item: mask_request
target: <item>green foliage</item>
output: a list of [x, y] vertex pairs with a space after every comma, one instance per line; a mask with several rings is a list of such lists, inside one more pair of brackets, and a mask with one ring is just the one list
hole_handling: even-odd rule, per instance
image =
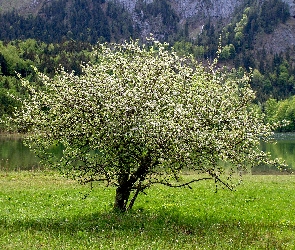
[[41, 71], [49, 75], [54, 75], [56, 69], [61, 65], [68, 71], [75, 71], [75, 74], [80, 74], [82, 69], [81, 68], [80, 63], [89, 61], [89, 55], [87, 51], [91, 48], [90, 44], [78, 42], [69, 41], [59, 44], [46, 44], [42, 42], [38, 42], [32, 39], [22, 41], [18, 40], [7, 43], [0, 42], [0, 119], [6, 115], [10, 116], [14, 113], [15, 107], [20, 106], [20, 101], [12, 98], [11, 94], [17, 96], [21, 99], [26, 99], [27, 93], [21, 85], [20, 80], [17, 74], [27, 79], [31, 82], [35, 82], [36, 80], [34, 71], [32, 66], [36, 67]]
[[278, 122], [287, 121], [288, 123], [287, 125], [282, 127], [278, 128], [278, 131], [283, 132], [290, 132], [295, 131], [295, 96], [285, 100], [277, 101], [274, 99], [270, 99], [266, 102], [265, 106], [265, 110], [267, 121], [274, 123]]
[[272, 33], [279, 23], [285, 23], [290, 16], [288, 4], [280, 0], [270, 0], [266, 1], [263, 1], [263, 4], [256, 1], [250, 1], [248, 7], [245, 8], [243, 12], [238, 14], [237, 18], [236, 23], [234, 22], [225, 29], [229, 31], [233, 28], [234, 32], [230, 32], [230, 37], [228, 37], [230, 42], [234, 42], [234, 45], [238, 48], [243, 51], [246, 49], [252, 48], [255, 37], [258, 33]]
[[[222, 50], [220, 56], [221, 62], [234, 66], [235, 68], [242, 67], [249, 71], [256, 69], [264, 76], [258, 80], [257, 78], [250, 84], [257, 93], [257, 102], [265, 102], [268, 98], [273, 97], [279, 99], [285, 99], [295, 94], [294, 85], [294, 65], [292, 61], [295, 55], [294, 53], [284, 55], [283, 53], [279, 55], [273, 54], [269, 51], [261, 50], [257, 50], [257, 46], [254, 46], [256, 38], [265, 36], [277, 28], [279, 24], [287, 21], [290, 17], [288, 5], [282, 1], [276, 1], [272, 0], [263, 2], [255, 1], [248, 1], [247, 5], [242, 5], [242, 9], [238, 10], [235, 16], [230, 23], [224, 27], [209, 20], [204, 26], [201, 33], [198, 35], [194, 45], [198, 46], [202, 45], [205, 49], [204, 57], [211, 59], [215, 57], [215, 54], [218, 49], [218, 39], [221, 33], [222, 41]], [[280, 65], [284, 60], [285, 68], [282, 73], [279, 65], [272, 63], [272, 60], [280, 60]]]
[[244, 12], [244, 13], [241, 19], [237, 24], [236, 22], [236, 26], [234, 30], [235, 34], [234, 38], [236, 43], [239, 45], [241, 44], [241, 42], [244, 38], [243, 32], [246, 25], [248, 21], [248, 17], [246, 13], [247, 13], [249, 9], [247, 8]]
[[196, 58], [200, 60], [204, 60], [205, 50], [204, 46], [198, 46], [193, 44], [193, 43], [186, 41], [178, 41], [173, 44], [173, 46], [174, 50], [181, 55], [188, 56], [188, 55], [192, 55]]
[[[215, 64], [206, 68], [192, 58], [179, 56], [174, 52], [167, 49], [167, 45], [152, 40], [149, 46], [139, 46], [138, 42], [126, 42], [122, 44], [101, 44], [91, 53], [96, 62], [83, 65], [83, 73], [78, 76], [72, 73], [67, 73], [62, 69], [52, 78], [37, 72], [43, 85], [35, 85], [25, 80], [21, 83], [28, 89], [30, 97], [23, 101], [23, 108], [17, 113], [13, 122], [29, 132], [28, 143], [50, 166], [54, 165], [65, 174], [82, 182], [102, 181], [116, 186], [115, 207], [123, 211], [131, 208], [139, 193], [157, 183], [169, 186], [189, 186], [190, 182], [181, 182], [180, 176], [183, 169], [189, 169], [201, 176], [193, 181], [211, 179], [232, 189], [231, 176], [236, 169], [240, 170], [267, 160], [265, 154], [258, 149], [261, 137], [271, 134], [270, 127], [264, 124], [261, 116], [252, 105], [254, 94], [250, 88], [248, 75], [216, 68]], [[50, 153], [51, 147], [62, 144], [64, 148], [61, 159]], [[217, 164], [221, 161], [232, 163], [233, 170], [228, 173]]]
[[220, 55], [220, 59], [223, 60], [233, 59], [235, 56], [235, 48], [233, 44], [228, 44], [230, 45], [227, 45], [223, 47], [221, 52]]

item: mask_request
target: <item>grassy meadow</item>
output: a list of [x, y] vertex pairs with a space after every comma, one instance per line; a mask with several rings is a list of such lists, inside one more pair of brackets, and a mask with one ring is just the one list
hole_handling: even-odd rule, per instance
[[162, 186], [155, 186], [148, 190], [146, 195], [140, 195], [132, 211], [126, 214], [112, 213], [112, 207], [115, 189], [102, 186], [97, 186], [89, 193], [89, 186], [82, 186], [73, 181], [63, 179], [58, 174], [49, 171], [37, 172], [21, 171], [23, 172], [0, 172], [0, 249], [129, 249], [269, 249], [295, 249], [295, 175], [280, 175], [276, 176], [258, 175], [244, 175], [244, 182], [233, 192], [221, 189], [215, 194], [215, 184], [211, 182], [201, 182], [193, 184], [193, 190], [187, 188], [175, 189]]

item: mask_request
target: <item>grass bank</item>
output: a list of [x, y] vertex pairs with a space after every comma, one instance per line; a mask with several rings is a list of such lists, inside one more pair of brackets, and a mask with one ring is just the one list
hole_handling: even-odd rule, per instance
[[114, 189], [97, 186], [89, 194], [89, 187], [79, 185], [72, 181], [65, 180], [53, 172], [27, 172], [0, 172], [0, 249], [129, 249], [269, 249], [295, 249], [295, 175], [267, 176], [245, 176], [243, 185], [239, 186], [237, 191], [220, 190], [214, 194], [214, 183], [206, 182], [194, 183], [193, 190], [185, 189], [173, 189], [160, 186], [156, 186], [147, 191], [147, 196], [141, 194], [132, 212], [125, 214], [117, 214], [112, 212]]

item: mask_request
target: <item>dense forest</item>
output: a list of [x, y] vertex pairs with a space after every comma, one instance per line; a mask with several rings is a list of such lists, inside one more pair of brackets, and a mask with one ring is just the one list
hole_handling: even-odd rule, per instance
[[221, 37], [222, 47], [222, 51], [220, 55], [220, 63], [237, 68], [241, 67], [246, 70], [254, 69], [253, 76], [252, 87], [257, 93], [257, 101], [264, 102], [269, 98], [284, 99], [289, 97], [295, 94], [295, 47], [291, 48], [284, 52], [276, 53], [269, 52], [264, 47], [260, 52], [254, 46], [257, 36], [272, 33], [278, 25], [286, 22], [290, 17], [289, 6], [281, 1], [273, 0], [269, 0], [260, 5], [251, 3], [249, 6], [238, 12], [232, 22], [224, 27], [217, 24], [210, 20], [204, 25], [203, 32], [193, 41], [184, 40], [175, 42], [174, 46], [183, 53], [189, 52], [199, 59], [216, 57], [216, 52], [219, 45], [219, 37]]
[[54, 43], [47, 44], [43, 42], [38, 42], [33, 39], [28, 39], [26, 40], [17, 40], [6, 43], [0, 42], [0, 118], [4, 115], [13, 115], [14, 107], [19, 105], [14, 99], [9, 96], [12, 94], [16, 95], [23, 99], [27, 94], [22, 88], [20, 82], [19, 77], [24, 77], [31, 81], [36, 81], [35, 73], [32, 66], [36, 67], [40, 71], [52, 76], [57, 68], [62, 67], [68, 71], [73, 71], [77, 74], [81, 74], [81, 63], [89, 61], [89, 52], [92, 48], [90, 44], [88, 43], [69, 41], [65, 41], [62, 43], [52, 44]]
[[294, 100], [295, 90], [295, 48], [290, 48], [279, 53], [274, 53], [264, 48], [258, 51], [255, 41], [258, 36], [272, 34], [278, 26], [291, 20], [288, 5], [280, 0], [269, 0], [264, 2], [249, 0], [247, 5], [237, 10], [230, 23], [225, 25], [212, 19], [207, 20], [201, 32], [196, 35], [192, 36], [190, 32], [194, 19], [188, 19], [183, 25], [179, 25], [179, 18], [167, 0], [156, 0], [150, 3], [139, 1], [135, 7], [138, 22], [134, 22], [129, 12], [122, 6], [115, 2], [102, 0], [97, 1], [89, 0], [60, 0], [51, 2], [42, 7], [37, 15], [22, 15], [15, 11], [0, 13], [0, 60], [0, 117], [13, 114], [14, 107], [19, 104], [9, 96], [12, 92], [24, 99], [27, 93], [20, 86], [18, 75], [25, 77], [31, 81], [36, 81], [32, 65], [47, 74], [53, 75], [56, 69], [61, 66], [70, 71], [74, 70], [76, 74], [81, 74], [80, 63], [90, 61], [89, 52], [96, 42], [119, 42], [125, 39], [140, 38], [142, 30], [141, 24], [148, 20], [156, 31], [154, 35], [161, 40], [168, 41], [179, 54], [191, 54], [199, 60], [205, 62], [211, 60], [217, 56], [216, 52], [220, 46], [222, 51], [219, 55], [219, 64], [237, 68], [241, 71], [253, 71], [252, 87], [257, 93], [256, 103], [266, 112], [268, 121], [274, 122], [284, 118], [294, 122], [284, 129], [295, 131], [295, 104]]
[[15, 11], [3, 13], [0, 17], [0, 26], [2, 27], [0, 31], [0, 40], [7, 41], [18, 39], [25, 39], [32, 38], [49, 43], [54, 42], [56, 43], [71, 39], [84, 42], [95, 43], [99, 40], [104, 41], [119, 40], [123, 38], [133, 37], [136, 33], [133, 28], [131, 17], [127, 11], [121, 6], [112, 2], [108, 2], [105, 8], [105, 0], [90, 1], [74, 0], [69, 1], [65, 0], [53, 1], [43, 7], [36, 16], [32, 15], [24, 16]]

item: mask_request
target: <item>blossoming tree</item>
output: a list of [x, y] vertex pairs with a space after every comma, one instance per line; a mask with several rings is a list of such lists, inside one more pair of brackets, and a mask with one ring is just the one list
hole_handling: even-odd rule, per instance
[[[138, 195], [153, 184], [161, 184], [173, 187], [189, 187], [192, 182], [209, 179], [231, 188], [232, 183], [228, 178], [232, 172], [223, 170], [219, 162], [229, 162], [232, 170], [241, 170], [265, 160], [265, 155], [259, 149], [259, 139], [270, 134], [270, 127], [264, 124], [262, 118], [251, 105], [255, 96], [249, 85], [249, 76], [237, 77], [234, 73], [219, 69], [213, 65], [207, 68], [189, 57], [180, 57], [165, 45], [153, 40], [149, 46], [141, 46], [135, 41], [120, 44], [106, 44], [98, 45], [93, 52], [93, 62], [83, 66], [83, 74], [79, 76], [60, 70], [53, 79], [38, 73], [42, 84], [32, 84], [23, 80], [30, 93], [30, 97], [24, 101], [22, 109], [16, 116], [15, 121], [28, 131], [28, 144], [46, 163], [56, 167], [68, 176], [78, 180], [83, 183], [100, 181], [116, 186], [114, 208], [123, 211], [131, 209]], [[58, 159], [51, 149], [57, 145], [63, 146], [63, 153]], [[184, 170], [193, 174], [189, 182], [180, 177]]]

